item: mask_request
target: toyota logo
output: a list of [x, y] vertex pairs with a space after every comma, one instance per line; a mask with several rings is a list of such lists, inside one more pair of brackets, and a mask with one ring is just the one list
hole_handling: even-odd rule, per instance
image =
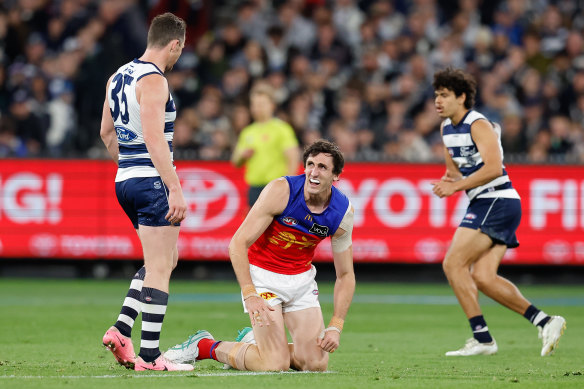
[[180, 178], [184, 197], [188, 207], [188, 211], [187, 218], [181, 222], [181, 228], [187, 231], [194, 232], [205, 232], [219, 228], [229, 223], [233, 217], [237, 214], [239, 208], [240, 200], [239, 192], [229, 178], [210, 170], [199, 168], [188, 168], [186, 169], [177, 169], [177, 173]]

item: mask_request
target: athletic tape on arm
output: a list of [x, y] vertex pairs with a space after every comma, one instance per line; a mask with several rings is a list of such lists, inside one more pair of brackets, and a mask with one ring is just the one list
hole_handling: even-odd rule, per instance
[[353, 209], [351, 204], [349, 204], [349, 209], [345, 214], [338, 228], [344, 229], [345, 233], [339, 236], [335, 236], [331, 237], [331, 241], [332, 247], [333, 252], [342, 252], [348, 249], [352, 244], [352, 235], [354, 215]]

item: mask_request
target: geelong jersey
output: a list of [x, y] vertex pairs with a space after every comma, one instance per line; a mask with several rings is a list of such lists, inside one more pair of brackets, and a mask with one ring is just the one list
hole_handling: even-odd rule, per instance
[[346, 196], [333, 186], [329, 206], [320, 214], [313, 213], [308, 209], [304, 197], [304, 187], [305, 175], [286, 176], [290, 189], [290, 195], [285, 210], [275, 218], [265, 231], [248, 250], [249, 263], [275, 273], [292, 275], [301, 273], [310, 269], [316, 246], [328, 236], [334, 235], [346, 213], [351, 209], [350, 202]]
[[[153, 164], [144, 140], [140, 114], [140, 107], [136, 97], [136, 84], [143, 77], [154, 74], [164, 77], [163, 73], [155, 64], [134, 59], [134, 60], [120, 67], [113, 76], [107, 93], [111, 114], [113, 119], [119, 146], [119, 164], [115, 181], [118, 182], [137, 177], [154, 177], [159, 175]], [[169, 147], [172, 161], [172, 146], [174, 126], [174, 121], [176, 117], [176, 110], [173, 98], [170, 94], [166, 105], [164, 135]]]
[[[473, 110], [469, 110], [458, 125], [454, 126], [449, 118], [443, 121], [443, 141], [450, 155], [464, 177], [465, 178], [482, 167], [484, 163], [476, 145], [471, 135], [471, 126], [474, 121], [482, 119], [486, 120], [485, 116]], [[513, 187], [503, 164], [503, 174], [496, 178], [486, 184], [467, 190], [466, 192], [470, 200], [476, 198], [499, 197], [519, 199], [519, 195]], [[496, 123], [492, 123], [498, 136], [498, 142], [502, 160], [503, 158], [503, 151], [500, 140], [501, 130], [500, 126]]]

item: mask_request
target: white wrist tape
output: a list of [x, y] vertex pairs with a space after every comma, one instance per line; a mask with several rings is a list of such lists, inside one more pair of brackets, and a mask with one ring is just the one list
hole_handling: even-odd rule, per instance
[[320, 339], [323, 339], [325, 335], [326, 332], [331, 331], [337, 331], [340, 335], [341, 331], [339, 328], [338, 328], [334, 326], [329, 326], [323, 330], [319, 336]]

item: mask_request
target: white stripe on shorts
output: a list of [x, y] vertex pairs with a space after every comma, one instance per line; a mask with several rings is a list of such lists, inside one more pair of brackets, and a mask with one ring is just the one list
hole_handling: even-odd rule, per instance
[[489, 208], [482, 222], [481, 221], [481, 226], [483, 225], [488, 217], [489, 214], [491, 210], [498, 198], [495, 198]]

